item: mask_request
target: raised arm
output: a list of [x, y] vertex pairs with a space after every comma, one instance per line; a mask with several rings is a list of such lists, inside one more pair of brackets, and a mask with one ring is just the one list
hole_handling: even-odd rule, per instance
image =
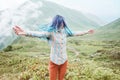
[[25, 31], [19, 27], [17, 26], [16, 25], [13, 29], [17, 35], [24, 36], [39, 37], [39, 38], [42, 37], [49, 37], [50, 35], [50, 33], [48, 32], [41, 31], [43, 32], [35, 31]]
[[90, 34], [94, 33], [94, 30], [90, 30], [86, 31], [81, 31], [83, 32], [79, 31], [74, 32], [73, 36], [82, 36], [86, 34]]

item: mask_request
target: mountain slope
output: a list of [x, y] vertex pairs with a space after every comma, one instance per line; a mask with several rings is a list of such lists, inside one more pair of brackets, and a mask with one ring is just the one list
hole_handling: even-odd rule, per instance
[[[65, 17], [66, 21], [71, 28], [76, 30], [80, 29], [78, 30], [83, 30], [91, 28], [95, 28], [100, 26], [99, 23], [95, 22], [94, 20], [90, 19], [80, 12], [70, 9], [54, 3], [48, 1], [42, 0], [32, 0], [28, 1], [22, 5], [21, 6], [21, 7], [16, 10], [19, 11], [27, 10], [28, 12], [26, 18], [27, 16], [27, 20], [25, 21], [30, 22], [36, 22], [36, 24], [38, 24], [49, 23], [54, 16], [58, 14], [59, 14]], [[36, 14], [35, 15], [37, 14], [38, 16], [33, 19], [32, 17], [32, 20], [30, 16], [32, 15]], [[30, 25], [29, 26], [32, 24], [30, 23], [29, 23]], [[32, 9], [33, 7], [34, 9], [34, 10]], [[28, 9], [29, 8], [31, 9]], [[32, 13], [29, 13], [30, 12]], [[33, 21], [34, 20], [36, 21]]]
[[87, 38], [92, 39], [106, 40], [120, 40], [120, 18], [106, 25], [101, 27], [96, 30], [95, 29], [95, 34], [83, 37], [85, 38], [89, 39]]
[[107, 22], [102, 20], [98, 17], [92, 14], [88, 13], [84, 13], [85, 16], [91, 20], [92, 20], [101, 26], [105, 25]]
[[64, 16], [67, 23], [70, 28], [72, 28], [72, 30], [85, 30], [91, 28], [95, 28], [99, 27], [99, 24], [95, 22], [95, 21], [88, 18], [83, 14], [82, 13], [75, 10], [70, 9], [59, 5], [45, 0], [29, 0], [27, 1], [23, 4], [21, 5], [17, 8], [13, 10], [9, 10], [9, 9], [1, 11], [0, 12], [0, 33], [1, 31], [0, 38], [0, 50], [4, 48], [10, 44], [16, 39], [17, 39], [17, 36], [13, 33], [12, 28], [13, 26], [17, 25], [21, 27], [26, 30], [37, 30], [38, 26], [41, 24], [46, 24], [50, 23], [53, 17], [58, 14]]

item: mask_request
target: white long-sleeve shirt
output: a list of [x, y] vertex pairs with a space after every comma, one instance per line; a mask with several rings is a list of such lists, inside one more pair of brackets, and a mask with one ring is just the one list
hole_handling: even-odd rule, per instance
[[[64, 63], [67, 59], [66, 46], [67, 38], [67, 34], [66, 34], [64, 29], [63, 29], [60, 31], [46, 32], [41, 32], [31, 31], [27, 32], [28, 37], [29, 36], [38, 37], [49, 37], [50, 43], [51, 43], [51, 47], [50, 60], [54, 63], [58, 65], [60, 65]], [[81, 35], [86, 34], [86, 30], [85, 32], [76, 32], [72, 35], [75, 36], [77, 36], [81, 34]]]

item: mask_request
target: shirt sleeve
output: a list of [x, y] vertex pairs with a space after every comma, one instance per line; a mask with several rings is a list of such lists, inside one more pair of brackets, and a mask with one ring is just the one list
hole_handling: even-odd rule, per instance
[[26, 36], [36, 37], [40, 38], [45, 37], [50, 37], [51, 33], [50, 35], [50, 32], [48, 32], [42, 31], [43, 32], [35, 31], [27, 31], [26, 34]]
[[77, 31], [73, 32], [73, 35], [71, 36], [82, 36], [89, 33], [87, 32], [89, 31]]

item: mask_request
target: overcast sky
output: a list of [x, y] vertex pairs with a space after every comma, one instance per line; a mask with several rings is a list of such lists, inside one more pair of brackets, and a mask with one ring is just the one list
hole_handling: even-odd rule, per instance
[[[108, 21], [106, 22], [110, 22], [118, 18], [120, 18], [120, 0], [49, 0], [47, 1], [51, 1], [67, 7], [78, 10], [84, 12], [93, 14], [97, 16], [103, 20]], [[14, 8], [18, 7], [18, 6], [28, 0], [0, 0], [0, 10], [2, 10], [8, 8], [14, 9]]]

